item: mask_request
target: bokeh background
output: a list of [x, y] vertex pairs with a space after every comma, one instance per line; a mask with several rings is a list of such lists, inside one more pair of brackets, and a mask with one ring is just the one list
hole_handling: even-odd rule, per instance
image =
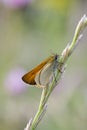
[[[23, 130], [27, 123], [30, 118], [34, 116], [37, 110], [42, 90], [26, 84], [22, 82], [21, 78], [24, 73], [28, 71], [46, 58], [53, 53], [61, 54], [61, 53], [64, 48], [72, 39], [74, 32], [76, 26], [78, 22], [83, 15], [83, 14], [87, 14], [87, 1], [85, 0], [25, 0], [0, 0], [0, 130]], [[62, 77], [60, 84], [56, 87], [49, 99], [47, 112], [45, 116], [39, 125], [37, 129], [40, 130], [73, 130], [87, 130], [87, 29], [85, 29], [83, 38], [71, 57], [70, 58], [67, 63], [67, 68], [65, 72]]]

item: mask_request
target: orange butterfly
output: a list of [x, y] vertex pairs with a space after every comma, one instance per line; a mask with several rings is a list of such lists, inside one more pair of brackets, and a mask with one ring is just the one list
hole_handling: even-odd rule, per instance
[[33, 85], [37, 85], [39, 87], [43, 87], [41, 88], [45, 87], [46, 87], [46, 86], [49, 82], [49, 81], [52, 76], [54, 71], [57, 69], [58, 65], [58, 55], [53, 55], [51, 56], [45, 60], [40, 64], [29, 72], [25, 74], [22, 78], [23, 81], [28, 84]]

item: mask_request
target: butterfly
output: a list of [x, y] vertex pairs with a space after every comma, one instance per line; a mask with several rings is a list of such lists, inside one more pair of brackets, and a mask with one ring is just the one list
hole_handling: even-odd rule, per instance
[[58, 57], [60, 57], [56, 54], [54, 55], [52, 55], [42, 62], [40, 64], [30, 71], [23, 76], [22, 79], [24, 82], [31, 85], [35, 85], [41, 88], [47, 87], [45, 86], [51, 81], [49, 80], [53, 77], [58, 66]]

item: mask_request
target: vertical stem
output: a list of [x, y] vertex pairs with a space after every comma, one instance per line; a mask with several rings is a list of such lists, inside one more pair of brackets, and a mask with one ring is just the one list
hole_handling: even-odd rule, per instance
[[36, 127], [40, 117], [43, 111], [45, 103], [44, 105], [45, 96], [47, 91], [47, 88], [43, 88], [43, 90], [41, 96], [40, 104], [39, 105], [38, 110], [34, 118], [32, 123], [31, 130], [34, 130]]
[[[63, 51], [60, 57], [59, 58], [59, 64], [58, 69], [60, 69], [60, 71], [63, 67], [63, 66], [66, 62], [66, 61], [70, 55], [73, 51], [75, 47], [76, 46], [78, 41], [81, 37], [80, 38], [81, 34], [81, 33], [87, 25], [87, 19], [86, 15], [84, 15], [79, 22], [76, 28], [74, 36], [72, 42], [69, 44], [67, 46]], [[43, 89], [40, 102], [37, 113], [36, 114], [32, 122], [33, 123], [30, 123], [26, 129], [27, 130], [31, 130], [29, 129], [34, 130], [35, 130], [35, 129], [40, 121], [42, 116], [44, 115], [44, 111], [46, 111], [46, 107], [45, 106], [49, 97], [51, 93], [55, 87], [57, 83], [55, 81], [55, 79], [54, 79], [51, 84], [52, 85], [48, 85], [44, 88]], [[58, 82], [59, 82], [61, 77], [62, 73], [61, 74], [58, 70], [56, 77], [55, 77]], [[63, 65], [61, 64], [62, 62], [63, 64]], [[31, 128], [30, 126], [31, 124]]]

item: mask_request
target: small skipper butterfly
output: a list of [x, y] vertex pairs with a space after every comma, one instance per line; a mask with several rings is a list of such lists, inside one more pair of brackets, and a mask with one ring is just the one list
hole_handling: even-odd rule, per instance
[[37, 85], [38, 87], [42, 87], [42, 88], [46, 87], [46, 86], [50, 81], [50, 79], [53, 75], [54, 77], [55, 70], [57, 69], [58, 65], [58, 55], [53, 55], [51, 56], [45, 60], [36, 67], [27, 73], [22, 77], [22, 80], [26, 83], [32, 85]]

